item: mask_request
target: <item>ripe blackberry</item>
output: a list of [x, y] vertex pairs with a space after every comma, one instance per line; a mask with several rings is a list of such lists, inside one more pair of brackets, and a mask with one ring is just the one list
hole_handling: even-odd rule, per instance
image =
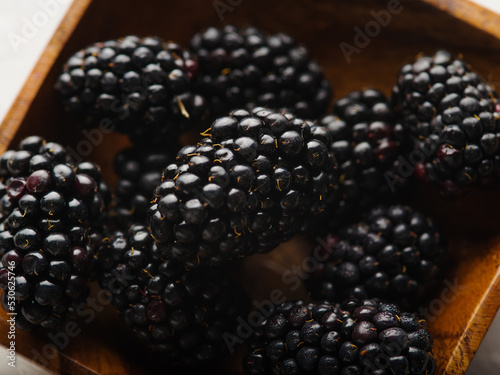
[[254, 27], [242, 28], [228, 25], [220, 29], [212, 27], [194, 36], [191, 41], [191, 51], [198, 57], [200, 72], [198, 81], [201, 94], [208, 99], [213, 117], [221, 116], [236, 108], [261, 106], [278, 109], [284, 108], [300, 117], [314, 119], [322, 115], [326, 110], [331, 98], [331, 87], [317, 63], [311, 60], [307, 48], [296, 44], [292, 37], [286, 34], [265, 35], [262, 31]]
[[175, 154], [173, 149], [178, 150], [180, 148], [171, 148], [165, 147], [157, 148], [131, 147], [121, 151], [115, 156], [114, 165], [114, 169], [118, 177], [118, 181], [116, 185], [115, 192], [116, 199], [114, 211], [119, 227], [124, 228], [132, 223], [146, 223], [146, 216], [155, 188], [161, 181], [163, 168], [175, 160]]
[[325, 116], [320, 123], [330, 131], [332, 138], [331, 150], [334, 154], [339, 166], [339, 185], [332, 203], [339, 209], [332, 211], [328, 229], [333, 229], [341, 223], [345, 225], [346, 221], [356, 218], [364, 208], [371, 206], [376, 201], [380, 201], [401, 186], [404, 180], [399, 174], [400, 158], [405, 142], [402, 125], [396, 122], [388, 99], [379, 91], [372, 89], [360, 91], [355, 91], [335, 103], [333, 114]]
[[126, 234], [117, 230], [111, 237], [104, 240], [99, 251], [100, 285], [112, 293], [112, 302], [121, 313], [121, 317], [139, 342], [162, 354], [171, 362], [194, 365], [209, 361], [228, 353], [224, 336], [232, 333], [236, 326], [236, 318], [246, 312], [247, 300], [243, 290], [232, 280], [229, 269], [216, 267], [190, 271], [185, 271], [182, 264], [171, 260], [163, 261], [147, 227], [139, 225], [132, 225]]
[[103, 126], [129, 135], [133, 143], [164, 143], [180, 132], [192, 127], [207, 115], [207, 107], [204, 99], [192, 92], [192, 83], [198, 73], [198, 63], [190, 54], [175, 43], [165, 42], [157, 37], [147, 37], [127, 36], [119, 39], [96, 43], [76, 53], [67, 61], [59, 78], [56, 87], [61, 94], [65, 108], [77, 116], [86, 127]]
[[351, 297], [362, 298], [381, 298], [399, 303], [402, 307], [417, 307], [422, 299], [436, 284], [442, 273], [441, 267], [446, 254], [446, 249], [443, 239], [432, 220], [407, 206], [394, 205], [374, 208], [362, 222], [340, 230], [338, 237], [330, 235], [327, 239], [326, 260], [319, 263], [319, 267], [311, 274], [307, 283], [310, 291], [317, 299], [337, 300]]
[[154, 202], [148, 214], [150, 226], [166, 258], [181, 260], [187, 268], [194, 268], [200, 265], [214, 265], [226, 260], [271, 250], [297, 233], [306, 223], [309, 218], [322, 212], [336, 179], [335, 160], [326, 145], [330, 144], [330, 136], [326, 129], [306, 121], [257, 107], [251, 114], [245, 110], [236, 110], [228, 116], [217, 119], [208, 131], [211, 135], [195, 146], [187, 146], [179, 151], [176, 162], [165, 169], [162, 183], [156, 189]]
[[438, 185], [441, 194], [445, 197], [452, 198], [461, 196], [480, 182], [487, 182], [500, 172], [500, 114], [498, 113], [497, 94], [467, 63], [445, 51], [439, 51], [432, 56], [419, 57], [413, 64], [407, 64], [401, 69], [397, 83], [393, 90], [394, 105], [410, 135], [415, 148], [409, 160], [415, 163], [415, 173], [420, 180]]
[[[8, 312], [16, 312], [18, 327], [25, 328], [36, 326], [53, 327], [62, 322], [67, 311], [79, 304], [86, 296], [88, 279], [94, 262], [95, 247], [99, 241], [99, 232], [110, 189], [101, 181], [101, 172], [98, 166], [89, 162], [74, 164], [63, 147], [57, 143], [49, 142], [38, 136], [32, 136], [21, 141], [17, 150], [6, 151], [0, 158], [0, 254], [1, 258], [0, 273], [0, 288], [4, 290], [1, 306]], [[8, 297], [8, 286], [9, 272], [15, 275], [15, 309]]]
[[244, 358], [243, 367], [246, 375], [297, 374], [339, 374], [343, 375], [382, 374], [414, 375], [421, 374], [433, 375], [435, 371], [435, 361], [431, 352], [433, 340], [429, 332], [424, 329], [425, 322], [418, 319], [416, 315], [401, 311], [396, 305], [382, 303], [378, 300], [354, 300], [346, 301], [339, 305], [332, 305], [328, 303], [308, 304], [303, 301], [285, 302], [277, 307], [257, 328], [250, 339], [248, 345], [251, 352]]

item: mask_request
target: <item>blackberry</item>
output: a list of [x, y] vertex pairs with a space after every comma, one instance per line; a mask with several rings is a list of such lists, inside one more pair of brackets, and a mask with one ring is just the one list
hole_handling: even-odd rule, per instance
[[424, 328], [425, 321], [420, 321], [416, 315], [401, 311], [396, 305], [386, 304], [376, 300], [346, 300], [338, 306], [327, 303], [309, 304], [303, 301], [286, 302], [275, 307], [274, 311], [257, 327], [248, 343], [250, 353], [244, 358], [243, 367], [246, 375], [287, 374], [338, 374], [342, 375], [381, 374], [415, 375], [420, 374], [432, 375], [435, 371], [435, 361], [431, 353], [433, 338]]
[[326, 240], [326, 253], [316, 270], [311, 273], [307, 284], [312, 294], [319, 299], [337, 300], [350, 297], [363, 298], [381, 298], [399, 303], [403, 307], [413, 308], [419, 305], [423, 298], [437, 283], [442, 273], [442, 266], [446, 256], [446, 247], [443, 239], [432, 220], [407, 206], [393, 205], [374, 208], [363, 221], [340, 230], [338, 237], [330, 235]]
[[212, 360], [229, 353], [225, 343], [225, 335], [234, 333], [237, 317], [245, 313], [247, 306], [247, 297], [241, 289], [232, 279], [228, 269], [216, 267], [191, 271], [185, 271], [181, 263], [172, 260], [162, 261], [160, 253], [147, 227], [133, 224], [126, 233], [118, 231], [103, 241], [99, 251], [100, 285], [111, 292], [112, 302], [121, 313], [121, 318], [140, 343], [162, 354], [169, 362], [196, 365]]
[[331, 150], [336, 157], [339, 167], [339, 184], [336, 194], [332, 197], [334, 206], [338, 206], [337, 210], [332, 212], [329, 222], [329, 230], [335, 229], [340, 223], [345, 225], [346, 221], [356, 218], [364, 208], [372, 206], [375, 201], [381, 201], [403, 185], [405, 179], [399, 175], [400, 161], [400, 156], [405, 146], [405, 138], [402, 125], [396, 122], [394, 114], [387, 98], [379, 91], [371, 89], [360, 91], [354, 91], [336, 102], [333, 113], [322, 118], [320, 123], [330, 131], [332, 138]]
[[198, 63], [190, 54], [175, 43], [165, 42], [157, 37], [148, 37], [126, 36], [119, 39], [96, 43], [74, 54], [66, 63], [56, 85], [62, 97], [65, 108], [77, 116], [85, 127], [93, 127], [100, 126], [128, 134], [134, 143], [164, 143], [180, 132], [188, 129], [205, 118], [208, 108], [203, 98], [192, 91], [193, 81], [198, 73]]
[[[123, 228], [132, 223], [145, 223], [147, 211], [150, 205], [154, 190], [161, 180], [163, 168], [170, 163], [175, 160], [175, 153], [171, 149], [166, 147], [158, 148], [131, 147], [121, 151], [115, 156], [114, 163], [114, 170], [118, 176], [118, 180], [115, 190], [116, 201], [114, 210], [119, 227]], [[173, 149], [177, 150], [181, 147]]]
[[[2, 297], [2, 307], [9, 312], [16, 312], [18, 326], [23, 329], [39, 325], [50, 329], [62, 322], [67, 311], [73, 309], [86, 298], [88, 280], [94, 261], [95, 251], [100, 239], [99, 232], [109, 195], [109, 189], [101, 180], [101, 172], [98, 166], [89, 162], [75, 164], [61, 145], [36, 136], [32, 136], [21, 141], [17, 150], [6, 151], [0, 158], [0, 254], [1, 258], [0, 273], [0, 288], [4, 290]], [[15, 277], [15, 301], [8, 296], [8, 280], [12, 273]]]
[[400, 71], [397, 83], [393, 90], [393, 99], [394, 105], [412, 138], [413, 152], [410, 156], [410, 161], [415, 163], [415, 173], [420, 180], [437, 185], [442, 196], [449, 198], [455, 198], [463, 195], [474, 186], [483, 183], [489, 183], [493, 176], [498, 175], [500, 170], [500, 118], [497, 94], [469, 65], [460, 58], [455, 58], [447, 51], [439, 51], [432, 56], [419, 57], [413, 64], [407, 64]]
[[330, 137], [326, 129], [306, 121], [257, 107], [252, 113], [238, 109], [228, 116], [217, 119], [208, 131], [211, 137], [204, 138], [198, 145], [187, 146], [179, 151], [176, 162], [166, 167], [162, 181], [155, 191], [155, 198], [148, 214], [150, 226], [166, 258], [182, 261], [188, 269], [203, 265], [214, 265], [226, 260], [272, 250], [280, 243], [289, 239], [307, 224], [309, 218], [325, 210], [328, 197], [336, 180], [335, 161], [326, 145], [330, 143]]
[[284, 108], [300, 117], [315, 119], [325, 113], [331, 98], [331, 87], [317, 63], [311, 60], [308, 49], [297, 44], [292, 37], [286, 34], [265, 35], [262, 31], [254, 27], [243, 28], [227, 25], [220, 29], [212, 27], [194, 36], [191, 41], [191, 51], [198, 57], [200, 73], [198, 80], [198, 90], [208, 100], [213, 117], [221, 116], [236, 108], [260, 106], [277, 109]]

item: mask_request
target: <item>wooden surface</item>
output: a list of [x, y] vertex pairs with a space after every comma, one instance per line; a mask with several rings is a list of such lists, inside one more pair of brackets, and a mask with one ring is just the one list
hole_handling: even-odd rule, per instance
[[70, 7], [40, 58], [21, 90], [19, 94], [6, 116], [1, 125], [0, 138], [0, 151], [3, 152], [14, 136], [29, 109], [48, 73], [53, 67], [54, 63], [74, 29], [76, 27], [91, 1], [92, 0], [77, 0]]
[[425, 2], [433, 5], [443, 10], [461, 20], [489, 33], [495, 37], [500, 38], [500, 29], [498, 23], [498, 14], [497, 14], [470, 0], [422, 0]]
[[[0, 150], [27, 134], [38, 133], [74, 148], [86, 137], [71, 118], [63, 113], [52, 87], [64, 62], [74, 51], [91, 43], [128, 34], [157, 35], [186, 44], [193, 33], [204, 27], [226, 23], [245, 25], [253, 24], [271, 32], [285, 31], [310, 48], [312, 54], [325, 69], [338, 98], [349, 91], [365, 87], [377, 87], [389, 94], [400, 66], [420, 52], [431, 53], [439, 48], [446, 48], [455, 53], [462, 53], [486, 80], [500, 83], [500, 36], [488, 27], [487, 32], [476, 28], [486, 19], [497, 24], [500, 19], [491, 13], [476, 12], [465, 22], [455, 7], [452, 12], [450, 4], [465, 4], [464, 0], [446, 3], [453, 16], [428, 4], [437, 0], [402, 2], [403, 8], [359, 53], [351, 56], [352, 61], [348, 64], [339, 47], [340, 42], [354, 44], [355, 26], [363, 28], [374, 16], [369, 12], [386, 10], [386, 1], [272, 0], [243, 0], [240, 5], [225, 13], [221, 22], [210, 1], [189, 0], [172, 2], [152, 1], [147, 2], [99, 0], [77, 0], [69, 12], [7, 117], [0, 127]], [[438, 363], [438, 374], [460, 374], [464, 372], [500, 305], [499, 281], [500, 247], [500, 191], [475, 192], [458, 202], [446, 202], [437, 197], [434, 191], [416, 187], [416, 192], [406, 199], [435, 217], [448, 236], [453, 259], [447, 279], [453, 283], [455, 279], [463, 288], [453, 295], [453, 301], [444, 304], [444, 310], [433, 315], [429, 327], [436, 339], [434, 352]], [[168, 366], [136, 346], [121, 330], [121, 323], [108, 305], [90, 324], [76, 320], [83, 332], [45, 365], [53, 371], [63, 374], [125, 374], [144, 375], [165, 373]], [[303, 259], [314, 244], [306, 243], [304, 239], [297, 238], [268, 255], [251, 257], [243, 263], [239, 278], [257, 302], [268, 297], [271, 290], [279, 287], [290, 298], [305, 296], [303, 288], [293, 292], [281, 279], [282, 272]], [[91, 158], [102, 165], [106, 178], [112, 183], [115, 179], [111, 169], [113, 153], [128, 142], [123, 136], [110, 136], [94, 147]], [[46, 332], [18, 334], [18, 352], [33, 358], [32, 348], [42, 348], [49, 340]], [[204, 374], [238, 374], [242, 350], [226, 361], [203, 369]], [[5, 344], [7, 326], [3, 318], [0, 322], [0, 342]], [[436, 289], [436, 293], [428, 298], [437, 306], [441, 306], [441, 291]], [[168, 369], [170, 375], [186, 371]], [[155, 9], [142, 10], [146, 3]]]

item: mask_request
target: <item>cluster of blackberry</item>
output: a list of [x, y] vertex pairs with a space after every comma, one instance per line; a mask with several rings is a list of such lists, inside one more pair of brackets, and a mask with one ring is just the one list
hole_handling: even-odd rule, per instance
[[195, 57], [178, 45], [155, 37], [138, 38], [137, 36], [127, 36], [122, 38], [94, 44], [74, 54], [65, 64], [56, 86], [62, 97], [65, 108], [76, 116], [85, 127], [99, 126], [115, 129], [119, 132], [130, 135], [132, 142], [148, 146], [153, 143], [164, 144], [180, 133], [202, 122], [208, 114], [205, 99], [193, 91], [192, 83], [196, 78], [199, 68]]
[[476, 185], [483, 183], [490, 183], [493, 176], [498, 176], [500, 172], [500, 116], [496, 91], [491, 87], [461, 59], [456, 59], [446, 51], [438, 51], [432, 56], [419, 57], [414, 63], [403, 66], [393, 91], [393, 101], [397, 112], [400, 116], [410, 136], [414, 150], [419, 156], [420, 161], [415, 167], [415, 173], [420, 180], [437, 185], [441, 194], [448, 198], [455, 198], [463, 195]]
[[[422, 180], [436, 184], [446, 197], [457, 197], [479, 183], [489, 181], [500, 171], [500, 114], [495, 92], [466, 64], [443, 50], [402, 67], [391, 101], [376, 89], [357, 90], [336, 101], [332, 114], [325, 115], [333, 92], [320, 67], [310, 57], [309, 52], [285, 34], [268, 35], [253, 27], [208, 28], [192, 37], [189, 51], [159, 38], [129, 36], [92, 45], [70, 57], [56, 85], [65, 106], [87, 127], [105, 125], [129, 136], [133, 144], [115, 155], [114, 168], [118, 179], [109, 211], [110, 191], [102, 181], [99, 167], [90, 162], [74, 163], [61, 145], [33, 136], [22, 141], [18, 149], [5, 152], [0, 158], [0, 283], [2, 308], [18, 313], [17, 323], [20, 328], [55, 327], [85, 299], [89, 277], [96, 275], [101, 288], [108, 290], [124, 323], [139, 342], [172, 362], [195, 367], [229, 354], [228, 338], [242, 333], [238, 324], [249, 316], [248, 296], [233, 278], [235, 260], [270, 251], [297, 234], [328, 234], [323, 259], [305, 282], [315, 302], [289, 301], [272, 307], [246, 341], [250, 350], [243, 363], [245, 374], [356, 374], [433, 375], [436, 367], [431, 351], [434, 340], [416, 315], [399, 309], [417, 309], [440, 280], [446, 252], [445, 242], [431, 219], [401, 203], [393, 190], [401, 191], [409, 177], [401, 174], [401, 164], [411, 155], [421, 155], [414, 173]], [[198, 143], [181, 146], [180, 134], [195, 127], [206, 129]], [[15, 296], [6, 293], [13, 272], [15, 276]]]
[[334, 374], [351, 375], [374, 374], [404, 374], [413, 375], [426, 374], [430, 375], [435, 373], [435, 361], [430, 351], [433, 344], [432, 336], [422, 327], [426, 323], [413, 314], [400, 311], [396, 305], [381, 302], [377, 300], [349, 300], [338, 305], [325, 303], [313, 304], [300, 300], [279, 304], [264, 322], [258, 326], [248, 343], [250, 352], [244, 359], [244, 370], [246, 375], [297, 374]]
[[355, 91], [336, 101], [333, 113], [322, 118], [319, 123], [326, 127], [332, 136], [332, 142], [330, 148], [337, 160], [339, 167], [339, 185], [331, 203], [337, 209], [330, 211], [329, 226], [323, 229], [334, 230], [347, 222], [359, 217], [360, 213], [374, 204], [388, 198], [393, 193], [407, 182], [406, 176], [400, 176], [400, 157], [403, 152], [405, 144], [404, 126], [396, 122], [395, 115], [390, 106], [389, 100], [379, 90], [367, 89], [362, 91]]
[[406, 308], [415, 308], [421, 305], [423, 299], [438, 283], [446, 256], [446, 248], [443, 239], [432, 220], [407, 206], [395, 205], [377, 207], [370, 211], [362, 222], [341, 229], [336, 236], [330, 235], [327, 239], [328, 248], [324, 251], [329, 255], [310, 276], [308, 283], [309, 289], [316, 299], [334, 301], [350, 298], [366, 299], [376, 297], [395, 302]]
[[98, 166], [89, 162], [75, 164], [60, 144], [49, 142], [39, 136], [32, 136], [23, 140], [17, 149], [6, 151], [0, 158], [0, 288], [7, 290], [12, 274], [15, 278], [15, 301], [10, 299], [8, 293], [2, 294], [2, 306], [6, 311], [17, 313], [16, 322], [19, 328], [27, 329], [34, 325], [41, 325], [50, 329], [62, 322], [67, 312], [85, 300], [88, 288], [88, 281], [100, 240], [100, 232], [106, 205], [109, 200], [109, 189], [101, 180], [101, 172]]
[[191, 40], [191, 52], [198, 57], [200, 73], [197, 85], [200, 93], [207, 98], [213, 116], [222, 116], [236, 108], [252, 109], [258, 105], [276, 109], [285, 109], [302, 118], [315, 119], [322, 115], [330, 103], [332, 90], [330, 84], [325, 78], [318, 64], [311, 60], [307, 49], [297, 44], [291, 36], [283, 33], [267, 35], [255, 27], [240, 28], [228, 25], [220, 29], [212, 27], [194, 36]]
[[[238, 107], [252, 109], [260, 105], [297, 110], [302, 115], [317, 117], [324, 112], [331, 98], [331, 88], [317, 65], [310, 60], [308, 51], [283, 34], [268, 37], [255, 29], [238, 30], [229, 26], [220, 30], [210, 29], [193, 38], [190, 54], [174, 43], [166, 43], [155, 37], [140, 38], [131, 36], [95, 44], [77, 53], [68, 60], [56, 86], [63, 98], [64, 105], [88, 127], [111, 123], [117, 131], [129, 135], [134, 146], [122, 151], [115, 157], [114, 168], [118, 178], [111, 217], [118, 232], [108, 235], [99, 250], [99, 273], [102, 288], [110, 288], [111, 272], [121, 271], [134, 276], [125, 289], [113, 294], [113, 299], [128, 326], [149, 346], [164, 351], [186, 363], [213, 359], [220, 351], [220, 339], [211, 325], [227, 326], [235, 320], [230, 311], [236, 311], [241, 299], [231, 294], [224, 298], [223, 286], [232, 284], [226, 268], [190, 270], [201, 265], [215, 265], [227, 260], [260, 251], [269, 251], [307, 225], [309, 218], [326, 210], [326, 201], [335, 184], [334, 159], [328, 151], [329, 135], [322, 127], [270, 110], [233, 110]], [[209, 137], [194, 146], [185, 146], [174, 159], [175, 142], [179, 134], [193, 126], [206, 127], [206, 117], [212, 121], [226, 114], [212, 125]], [[155, 288], [147, 286], [149, 276], [163, 279]], [[173, 283], [178, 287], [172, 297], [163, 289]], [[213, 63], [221, 52], [227, 56], [222, 65]], [[166, 328], [179, 330], [177, 335], [166, 337]], [[147, 215], [152, 231], [143, 226]], [[168, 317], [155, 320], [159, 310]], [[220, 32], [219, 41], [209, 35]], [[212, 309], [219, 311], [216, 315], [205, 313]]]
[[326, 129], [309, 122], [261, 108], [257, 108], [251, 113], [245, 110], [235, 110], [228, 116], [217, 119], [208, 131], [210, 135], [195, 146], [187, 146], [179, 151], [176, 162], [165, 167], [163, 180], [156, 190], [153, 203], [148, 214], [152, 233], [167, 258], [182, 261], [188, 269], [204, 265], [215, 265], [227, 260], [273, 249], [296, 234], [306, 224], [309, 217], [319, 214], [326, 209], [326, 201], [336, 182], [335, 161], [327, 146], [330, 142], [330, 136]]
[[258, 29], [251, 27], [243, 29], [228, 25], [221, 29], [210, 28], [194, 36], [191, 41], [191, 53], [173, 42], [165, 42], [161, 38], [129, 36], [94, 44], [76, 53], [68, 59], [55, 86], [62, 96], [65, 109], [72, 113], [87, 127], [104, 126], [129, 135], [132, 142], [147, 147], [153, 143], [164, 144], [182, 132], [196, 126], [203, 126], [207, 119], [213, 120], [237, 108], [252, 109], [257, 106], [289, 110], [303, 118], [316, 118], [322, 115], [327, 108], [331, 99], [331, 88], [318, 65], [311, 60], [307, 49], [296, 44], [292, 37], [283, 33], [267, 36]]
[[179, 362], [191, 366], [214, 359], [228, 352], [224, 339], [224, 334], [234, 334], [236, 327], [236, 317], [244, 315], [247, 304], [246, 297], [239, 285], [233, 282], [230, 270], [226, 267], [212, 267], [194, 271], [185, 271], [183, 264], [173, 260], [163, 261], [160, 252], [147, 227], [139, 225], [132, 225], [127, 232], [116, 231], [108, 238], [104, 239], [99, 252], [99, 284], [111, 292], [113, 305], [118, 308], [125, 323], [141, 343], [163, 354], [170, 362]]

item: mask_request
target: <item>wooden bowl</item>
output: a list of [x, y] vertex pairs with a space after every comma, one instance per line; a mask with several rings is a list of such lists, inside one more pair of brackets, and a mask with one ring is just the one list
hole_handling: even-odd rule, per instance
[[[190, 36], [202, 28], [229, 23], [258, 26], [269, 32], [286, 31], [309, 48], [314, 58], [323, 66], [339, 98], [355, 88], [376, 87], [389, 94], [401, 66], [420, 52], [431, 53], [440, 48], [462, 54], [488, 82], [500, 81], [500, 17], [465, 0], [455, 1], [426, 0], [421, 2], [374, 1], [278, 0], [157, 1], [153, 2], [97, 0], [76, 0], [57, 30], [0, 128], [0, 151], [15, 145], [21, 137], [31, 134], [39, 134], [75, 149], [84, 147], [92, 141], [62, 109], [53, 87], [63, 64], [72, 53], [96, 41], [105, 40], [129, 34], [155, 35], [187, 45]], [[438, 374], [462, 374], [467, 367], [492, 320], [500, 303], [500, 214], [500, 190], [474, 191], [462, 200], [454, 202], [443, 201], [431, 190], [419, 187], [411, 198], [415, 206], [436, 218], [448, 238], [453, 260], [446, 281], [428, 298], [431, 302], [424, 313], [429, 320], [429, 328], [435, 338], [434, 352], [438, 366]], [[168, 365], [135, 345], [124, 332], [115, 311], [103, 299], [98, 299], [94, 312], [74, 321], [79, 334], [66, 341], [59, 340], [61, 350], [53, 351], [55, 337], [43, 332], [17, 332], [17, 351], [59, 374], [186, 374], [183, 369], [171, 370]], [[287, 297], [293, 298], [306, 295], [302, 287], [293, 291], [282, 281], [282, 271], [300, 263], [313, 245], [302, 238], [296, 238], [268, 255], [251, 257], [241, 266], [240, 279], [256, 302], [265, 299], [273, 289], [280, 288]], [[113, 185], [112, 159], [115, 152], [128, 143], [124, 136], [110, 135], [93, 146], [89, 158], [100, 164], [108, 181]], [[202, 369], [205, 374], [240, 374], [241, 350], [227, 360]], [[358, 27], [363, 30], [379, 16], [382, 10], [391, 15], [384, 26], [375, 27], [367, 41], [356, 44], [355, 37]], [[0, 323], [0, 342], [8, 347], [6, 315], [2, 312]], [[341, 49], [348, 44], [356, 49], [346, 58]]]

